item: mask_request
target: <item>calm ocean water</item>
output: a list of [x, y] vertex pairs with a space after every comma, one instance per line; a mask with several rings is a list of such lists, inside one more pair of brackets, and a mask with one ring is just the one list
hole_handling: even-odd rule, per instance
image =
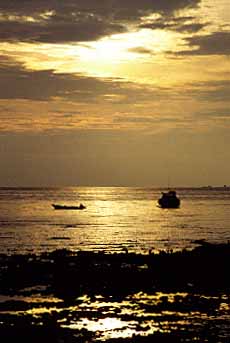
[[[150, 249], [173, 249], [192, 248], [196, 239], [204, 239], [210, 242], [227, 242], [230, 238], [230, 189], [176, 189], [181, 201], [181, 208], [168, 210], [159, 208], [156, 203], [161, 194], [161, 190], [152, 188], [110, 187], [73, 187], [67, 188], [0, 188], [0, 253], [38, 253], [63, 248], [75, 250], [88, 250], [113, 252], [125, 250], [139, 252], [146, 252]], [[70, 205], [82, 203], [86, 205], [86, 210], [80, 211], [65, 210], [57, 211], [52, 208], [51, 203], [57, 203]]]

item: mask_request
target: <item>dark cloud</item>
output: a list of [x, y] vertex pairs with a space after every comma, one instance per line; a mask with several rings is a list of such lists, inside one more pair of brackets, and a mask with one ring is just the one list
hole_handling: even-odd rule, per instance
[[[187, 99], [193, 98], [200, 101], [215, 102], [225, 102], [230, 100], [230, 81], [226, 80], [200, 82], [198, 83], [189, 83], [184, 85], [183, 89], [174, 87], [173, 89], [164, 87], [151, 87], [148, 85], [140, 85], [130, 82], [125, 82], [121, 79], [109, 78], [105, 79], [85, 76], [81, 74], [55, 73], [51, 70], [39, 71], [26, 70], [22, 65], [4, 57], [0, 57], [0, 90], [0, 99], [23, 99], [37, 101], [45, 101], [58, 98], [64, 100], [81, 103], [110, 103], [114, 106], [123, 104], [128, 105], [135, 103], [150, 103], [154, 101], [173, 100], [182, 98]], [[74, 113], [68, 113], [70, 116]]]
[[17, 99], [40, 100], [48, 100], [54, 97], [74, 97], [79, 100], [88, 99], [93, 100], [93, 92], [94, 86], [100, 93], [100, 89], [104, 86], [104, 82], [100, 81], [95, 78], [85, 77], [80, 75], [76, 76], [69, 74], [55, 74], [52, 70], [40, 71], [33, 71], [24, 69], [22, 65], [18, 63], [13, 63], [10, 59], [0, 58], [0, 72], [1, 76], [0, 81], [0, 86], [1, 90], [0, 97], [2, 99]]
[[229, 119], [230, 117], [230, 111], [229, 107], [225, 107], [223, 108], [219, 108], [208, 110], [201, 112], [197, 113], [197, 116], [200, 117], [210, 117], [216, 119], [224, 119], [222, 120]]
[[96, 17], [92, 17], [89, 22], [88, 16], [79, 18], [74, 21], [67, 18], [62, 20], [55, 19], [53, 20], [49, 20], [47, 23], [43, 22], [40, 23], [32, 22], [4, 21], [0, 22], [0, 41], [20, 41], [29, 42], [52, 43], [65, 43], [87, 41], [97, 40], [102, 37], [116, 33], [120, 33], [125, 31], [125, 27], [122, 25], [114, 23], [110, 23], [103, 21]]
[[130, 124], [128, 123], [147, 124], [164, 123], [168, 123], [172, 122], [176, 123], [177, 122], [184, 122], [188, 119], [183, 118], [181, 119], [177, 118], [174, 116], [169, 116], [163, 117], [162, 114], [154, 114], [154, 113], [150, 116], [146, 116], [142, 115], [139, 116], [135, 116], [128, 114], [120, 116], [116, 116], [113, 121], [115, 123], [125, 123]]
[[159, 87], [154, 90], [148, 87], [142, 86], [137, 86], [130, 82], [124, 82], [124, 80], [112, 78], [105, 79], [93, 77], [88, 77], [81, 74], [55, 73], [51, 70], [39, 71], [26, 70], [21, 64], [12, 62], [11, 60], [0, 56], [0, 72], [1, 76], [0, 81], [0, 99], [24, 99], [36, 101], [42, 101], [51, 100], [57, 97], [61, 99], [70, 100], [74, 102], [91, 103], [100, 102], [110, 102], [114, 104], [126, 104], [133, 103], [133, 98], [135, 101], [144, 102], [150, 101], [155, 97], [162, 96], [168, 90]]
[[199, 31], [205, 27], [207, 25], [199, 23], [198, 23], [195, 23], [191, 24], [186, 24], [182, 25], [177, 28], [177, 31], [184, 32], [195, 33]]
[[211, 34], [202, 36], [200, 35], [192, 37], [189, 37], [185, 39], [187, 43], [190, 48], [196, 48], [193, 50], [187, 50], [181, 51], [177, 54], [182, 55], [229, 55], [230, 53], [230, 31], [223, 31], [221, 32], [215, 32]]
[[[95, 40], [108, 35], [123, 32], [128, 29], [127, 24], [136, 23], [145, 15], [152, 13], [161, 13], [167, 16], [180, 9], [196, 6], [201, 0], [163, 0], [159, 1], [151, 0], [84, 0], [48, 0], [34, 0], [8, 1], [0, 0], [0, 12], [1, 16], [0, 25], [0, 41], [20, 41], [56, 43], [73, 42]], [[26, 17], [31, 17], [29, 22]]]
[[225, 80], [199, 82], [195, 83], [189, 83], [185, 85], [181, 93], [185, 96], [188, 97], [199, 100], [200, 101], [204, 101], [209, 103], [218, 102], [229, 102], [230, 96], [230, 81], [223, 79]]
[[220, 80], [218, 81], [206, 82], [203, 87], [199, 92], [199, 97], [208, 101], [213, 101], [224, 102], [229, 101], [230, 97], [230, 80]]
[[152, 50], [144, 48], [145, 47], [133, 47], [135, 48], [131, 48], [127, 51], [140, 54], [152, 54], [153, 52]]
[[162, 87], [138, 86], [134, 83], [129, 82], [125, 82], [121, 79], [109, 78], [105, 79], [93, 77], [89, 77], [79, 74], [55, 73], [51, 70], [39, 71], [26, 70], [22, 65], [4, 57], [0, 57], [0, 90], [0, 99], [23, 99], [37, 101], [45, 101], [57, 98], [63, 99], [69, 101], [83, 103], [112, 103], [113, 106], [125, 104], [126, 105], [133, 104], [134, 98], [136, 103], [150, 103], [153, 101], [162, 101], [172, 99], [182, 98], [187, 99], [192, 98], [201, 101], [213, 102], [229, 101], [230, 97], [230, 80], [209, 81], [187, 84], [181, 89], [174, 89]]
[[153, 117], [145, 116], [132, 116], [128, 115], [124, 116], [124, 115], [122, 116], [116, 116], [113, 121], [119, 123], [142, 123], [146, 124], [153, 123], [157, 120]]
[[81, 11], [97, 13], [107, 13], [110, 11], [116, 11], [125, 12], [130, 10], [131, 15], [133, 12], [140, 13], [140, 11], [167, 12], [173, 12], [180, 9], [197, 6], [200, 2], [200, 0], [158, 0], [160, 1], [152, 0], [99, 0], [101, 1], [95, 0], [48, 0], [9, 0], [11, 1], [0, 0], [0, 9], [3, 13], [26, 14], [34, 14], [43, 11], [54, 10], [61, 13], [66, 12]]
[[200, 2], [200, 0], [162, 0], [158, 1], [154, 0], [113, 0], [112, 3], [112, 7], [115, 19], [120, 20], [126, 20], [131, 21], [139, 19], [145, 15], [153, 13], [160, 13], [167, 16], [181, 9], [197, 6]]
[[183, 118], [185, 117], [179, 118], [174, 117], [176, 116], [165, 116], [165, 118], [162, 114], [152, 113], [152, 115], [150, 116], [146, 116], [142, 115], [138, 116], [133, 116], [129, 114], [127, 114], [120, 116], [116, 116], [113, 120], [114, 123], [129, 124], [139, 124], [144, 126], [149, 125], [159, 124], [172, 123], [187, 123], [193, 120], [189, 118]]
[[143, 24], [139, 27], [143, 28], [155, 30], [157, 29], [162, 30], [168, 30], [186, 33], [195, 33], [199, 31], [204, 28], [207, 24], [195, 22], [196, 18], [189, 16], [187, 17], [173, 17], [163, 18], [163, 17], [155, 19], [154, 21]]

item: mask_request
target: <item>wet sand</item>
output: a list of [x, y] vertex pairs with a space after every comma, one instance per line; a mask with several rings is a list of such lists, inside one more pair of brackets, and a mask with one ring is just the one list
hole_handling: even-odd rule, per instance
[[19, 339], [25, 342], [41, 342], [41, 340], [52, 342], [175, 342], [230, 342], [230, 307], [229, 303], [230, 287], [229, 272], [230, 244], [215, 245], [200, 241], [200, 245], [192, 250], [157, 252], [151, 251], [147, 254], [138, 254], [125, 252], [109, 254], [81, 251], [73, 252], [65, 249], [39, 255], [0, 255], [1, 266], [0, 273], [0, 336], [7, 341]]

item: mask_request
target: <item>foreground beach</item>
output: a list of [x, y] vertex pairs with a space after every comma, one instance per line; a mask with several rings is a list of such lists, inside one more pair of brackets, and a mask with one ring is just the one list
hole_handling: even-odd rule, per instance
[[52, 342], [156, 342], [229, 342], [230, 332], [230, 307], [229, 303], [230, 289], [229, 270], [230, 244], [221, 244], [215, 245], [200, 241], [201, 245], [192, 250], [184, 250], [179, 252], [151, 251], [147, 254], [138, 254], [125, 252], [109, 254], [80, 251], [75, 252], [64, 249], [38, 255], [0, 255], [1, 264], [0, 285], [1, 302], [0, 323], [0, 336], [8, 341], [21, 339], [25, 342], [41, 342], [41, 340]]

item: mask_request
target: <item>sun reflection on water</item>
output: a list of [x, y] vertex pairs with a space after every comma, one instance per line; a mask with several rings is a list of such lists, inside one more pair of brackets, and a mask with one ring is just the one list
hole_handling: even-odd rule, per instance
[[100, 337], [105, 339], [106, 338], [117, 338], [122, 336], [123, 338], [130, 337], [135, 333], [135, 322], [129, 322], [123, 321], [118, 318], [111, 317], [107, 317], [102, 319], [96, 320], [89, 320], [88, 318], [84, 318], [77, 322], [78, 323], [73, 323], [69, 325], [62, 325], [62, 328], [67, 327], [71, 329], [83, 329], [83, 328], [93, 332], [97, 332]]
[[[7, 310], [1, 311], [1, 315], [17, 317], [26, 318], [31, 317], [31, 321], [37, 325], [44, 325], [44, 321], [48, 319], [56, 321], [60, 328], [80, 331], [85, 330], [94, 334], [96, 340], [106, 341], [107, 339], [118, 338], [127, 338], [136, 335], [148, 336], [154, 333], [166, 334], [179, 330], [196, 330], [200, 327], [201, 323], [207, 325], [215, 320], [229, 322], [229, 296], [224, 294], [221, 297], [208, 295], [191, 294], [184, 292], [167, 293], [161, 292], [150, 294], [140, 292], [135, 294], [120, 298], [115, 298], [111, 296], [105, 296], [97, 295], [92, 298], [86, 295], [73, 299], [72, 303], [68, 305], [65, 301], [52, 297], [48, 298], [44, 297], [31, 298], [27, 297], [20, 297], [20, 304], [17, 297], [12, 297], [10, 301], [15, 301], [15, 309], [12, 311], [12, 306]], [[19, 309], [22, 302], [24, 309]], [[25, 304], [29, 304], [27, 310]]]

